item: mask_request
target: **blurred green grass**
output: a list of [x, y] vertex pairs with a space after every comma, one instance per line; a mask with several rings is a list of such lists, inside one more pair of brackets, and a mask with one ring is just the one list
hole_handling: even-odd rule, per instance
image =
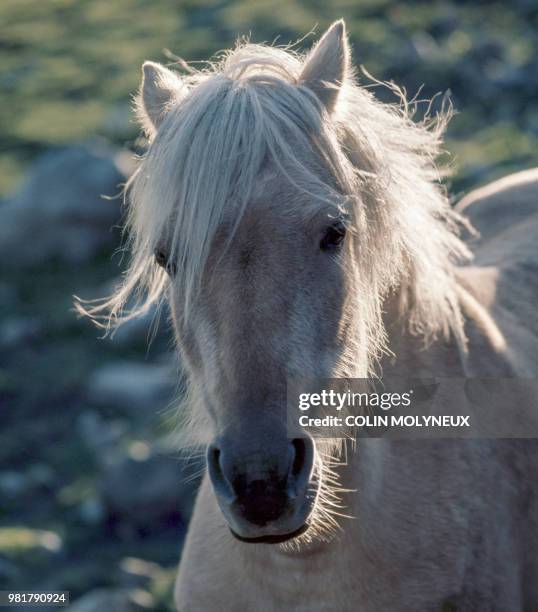
[[[423, 84], [422, 98], [450, 88], [456, 109], [461, 113], [449, 130], [448, 149], [457, 155], [458, 187], [538, 163], [538, 52], [538, 5], [528, 0], [505, 2], [458, 2], [454, 0], [403, 3], [392, 0], [335, 0], [329, 3], [318, 0], [278, 0], [270, 3], [253, 0], [152, 0], [3, 0], [0, 6], [0, 48], [2, 52], [0, 134], [0, 194], [6, 194], [17, 186], [30, 162], [45, 149], [98, 136], [131, 147], [138, 131], [130, 118], [129, 101], [138, 84], [141, 63], [146, 59], [168, 61], [162, 49], [169, 49], [190, 61], [205, 60], [219, 50], [230, 47], [239, 35], [250, 34], [254, 41], [286, 43], [296, 40], [316, 26], [318, 33], [335, 18], [346, 18], [357, 64], [363, 64], [378, 79], [394, 80], [414, 95]], [[315, 37], [309, 36], [303, 44], [308, 47]]]

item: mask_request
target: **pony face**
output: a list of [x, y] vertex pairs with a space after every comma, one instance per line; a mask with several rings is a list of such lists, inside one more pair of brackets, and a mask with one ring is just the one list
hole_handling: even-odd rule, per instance
[[316, 204], [314, 212], [306, 194], [294, 187], [276, 171], [268, 169], [256, 189], [256, 193], [230, 238], [233, 219], [224, 218], [216, 234], [201, 278], [200, 289], [194, 297], [187, 317], [180, 283], [171, 285], [169, 295], [178, 342], [192, 385], [202, 396], [200, 409], [208, 415], [206, 426], [211, 432], [207, 455], [208, 469], [219, 504], [234, 534], [245, 541], [280, 542], [297, 535], [305, 529], [316, 504], [320, 483], [320, 466], [313, 441], [307, 436], [291, 439], [286, 430], [286, 383], [288, 376], [335, 377], [349, 373], [346, 360], [355, 331], [353, 277], [348, 271], [353, 268], [354, 236], [351, 228], [352, 220], [334, 203]]

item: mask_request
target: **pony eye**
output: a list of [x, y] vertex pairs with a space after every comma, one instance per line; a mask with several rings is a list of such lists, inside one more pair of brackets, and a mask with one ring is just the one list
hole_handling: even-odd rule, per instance
[[336, 251], [340, 249], [344, 241], [346, 233], [346, 227], [342, 222], [338, 222], [328, 228], [320, 242], [320, 249], [323, 251]]
[[154, 254], [156, 263], [160, 266], [166, 269], [167, 264], [168, 260], [167, 254], [162, 250], [160, 249], [155, 249]]
[[158, 248], [154, 250], [154, 255], [156, 263], [164, 269], [170, 276], [174, 276], [176, 272], [176, 268], [175, 264], [168, 261], [168, 254], [163, 250]]

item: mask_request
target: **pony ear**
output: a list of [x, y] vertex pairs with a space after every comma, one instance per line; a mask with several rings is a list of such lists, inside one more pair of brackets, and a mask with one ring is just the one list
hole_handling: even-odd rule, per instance
[[142, 65], [142, 80], [136, 100], [136, 110], [140, 123], [149, 136], [154, 136], [169, 110], [185, 96], [187, 88], [178, 75], [160, 64], [148, 61]]
[[350, 52], [344, 21], [340, 20], [333, 23], [306, 58], [300, 77], [300, 83], [311, 89], [321, 101], [329, 113], [334, 110], [342, 84], [349, 72]]

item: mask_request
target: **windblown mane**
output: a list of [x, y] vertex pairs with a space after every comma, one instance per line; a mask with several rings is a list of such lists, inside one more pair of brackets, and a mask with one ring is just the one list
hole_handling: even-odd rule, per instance
[[112, 297], [90, 305], [78, 304], [78, 308], [108, 329], [143, 313], [161, 300], [170, 281], [164, 271], [154, 264], [153, 251], [166, 239], [177, 267], [176, 282], [183, 292], [187, 312], [224, 211], [233, 207], [237, 224], [248, 203], [261, 170], [269, 159], [294, 185], [313, 185], [322, 181], [301, 160], [300, 151], [312, 146], [334, 178], [340, 200], [345, 193], [355, 212], [355, 231], [360, 232], [360, 265], [371, 297], [369, 304], [371, 325], [375, 328], [374, 355], [384, 341], [381, 318], [383, 300], [392, 289], [401, 295], [401, 306], [412, 331], [423, 334], [426, 339], [452, 331], [462, 343], [464, 338], [453, 273], [453, 264], [471, 255], [456, 233], [461, 220], [450, 206], [436, 165], [447, 117], [443, 114], [416, 124], [412, 119], [412, 113], [403, 96], [399, 105], [381, 104], [370, 92], [350, 78], [343, 84], [335, 112], [329, 117], [313, 93], [299, 83], [302, 56], [280, 48], [242, 43], [207, 69], [181, 77], [189, 92], [171, 108], [125, 191], [130, 204], [127, 223], [131, 261], [121, 283]]

